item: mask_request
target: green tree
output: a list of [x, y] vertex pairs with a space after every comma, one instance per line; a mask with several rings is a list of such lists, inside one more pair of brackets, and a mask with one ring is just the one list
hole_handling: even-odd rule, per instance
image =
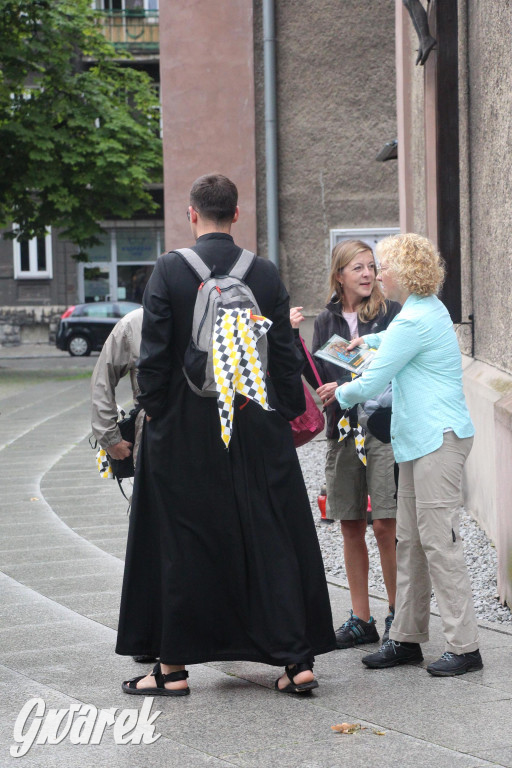
[[42, 235], [49, 224], [62, 230], [61, 236], [77, 244], [79, 253], [96, 242], [100, 228], [98, 221], [108, 216], [129, 217], [139, 210], [153, 210], [155, 206], [146, 184], [160, 179], [162, 151], [159, 136], [158, 99], [151, 78], [123, 61], [102, 34], [99, 14], [91, 8], [90, 0], [0, 0], [0, 227], [10, 227], [13, 221], [19, 226], [19, 240]]

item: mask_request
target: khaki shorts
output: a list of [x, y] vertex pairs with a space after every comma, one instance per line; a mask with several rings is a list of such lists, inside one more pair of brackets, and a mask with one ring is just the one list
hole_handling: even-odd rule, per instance
[[325, 469], [327, 494], [327, 517], [338, 520], [354, 520], [365, 519], [367, 515], [367, 496], [370, 495], [372, 506], [372, 519], [396, 518], [396, 490], [394, 474], [394, 456], [391, 444], [385, 444], [366, 433], [365, 446], [367, 454], [367, 464], [366, 468], [357, 456], [354, 439], [351, 434], [340, 443], [335, 439], [327, 439], [326, 465]]

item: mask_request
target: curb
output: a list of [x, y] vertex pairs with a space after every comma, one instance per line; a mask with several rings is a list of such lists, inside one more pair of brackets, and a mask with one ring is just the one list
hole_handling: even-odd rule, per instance
[[[510, 628], [501, 625], [496, 627], [497, 622], [491, 622], [484, 620], [477, 620], [477, 626], [491, 631], [510, 636], [512, 636], [512, 621]], [[326, 579], [327, 583], [342, 589], [349, 590], [348, 582], [345, 582], [335, 577], [326, 575]], [[371, 598], [380, 600], [381, 601], [387, 603], [387, 598], [380, 593], [370, 591], [368, 594]], [[430, 614], [440, 618], [440, 612], [431, 609]]]

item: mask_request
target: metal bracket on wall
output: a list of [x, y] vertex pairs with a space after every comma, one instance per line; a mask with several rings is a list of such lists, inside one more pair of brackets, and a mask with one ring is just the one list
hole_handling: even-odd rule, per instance
[[468, 314], [468, 321], [462, 321], [455, 324], [456, 328], [456, 334], [461, 326], [469, 326], [470, 330], [471, 338], [471, 357], [474, 358], [475, 335], [474, 330], [474, 314]]

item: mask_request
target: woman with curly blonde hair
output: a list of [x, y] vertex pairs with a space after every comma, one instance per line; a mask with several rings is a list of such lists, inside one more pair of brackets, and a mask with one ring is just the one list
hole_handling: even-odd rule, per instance
[[[367, 497], [371, 496], [373, 528], [379, 550], [382, 571], [390, 608], [385, 624], [383, 640], [387, 638], [394, 614], [396, 583], [396, 514], [394, 458], [388, 435], [386, 443], [367, 432], [365, 440], [366, 465], [362, 462], [355, 445], [358, 422], [357, 406], [350, 409], [345, 437], [341, 442], [338, 426], [342, 413], [334, 397], [336, 387], [352, 378], [349, 372], [322, 359], [317, 359], [316, 363], [323, 385], [316, 390], [326, 407], [327, 423], [326, 483], [330, 517], [341, 521], [345, 566], [350, 589], [352, 608], [349, 618], [336, 632], [336, 644], [340, 649], [379, 641], [375, 619], [370, 614], [368, 591], [369, 558], [365, 535], [367, 527]], [[314, 322], [313, 353], [335, 334], [348, 340], [366, 333], [384, 331], [400, 309], [399, 304], [385, 299], [376, 278], [376, 265], [372, 250], [364, 241], [352, 240], [337, 244], [333, 250], [329, 283], [329, 302]], [[290, 313], [292, 327], [297, 328], [302, 320], [301, 307], [294, 307]], [[317, 384], [307, 364], [304, 374], [315, 389]]]
[[[433, 676], [453, 676], [482, 668], [471, 589], [459, 533], [459, 515], [463, 466], [472, 446], [474, 429], [463, 394], [461, 355], [451, 319], [445, 306], [437, 297], [446, 273], [441, 257], [428, 239], [413, 233], [388, 237], [379, 244], [380, 276], [385, 295], [403, 305], [400, 313], [384, 332], [364, 336], [364, 341], [379, 350], [361, 378], [336, 389], [336, 398], [343, 409], [372, 397], [391, 381], [393, 386], [392, 445], [399, 468], [397, 527], [397, 589], [396, 612], [389, 639], [377, 653], [362, 658], [369, 668], [384, 668], [423, 660], [420, 643], [428, 641], [431, 590], [433, 586], [442, 620], [446, 649], [441, 658], [426, 667]], [[352, 342], [352, 347], [363, 341], [360, 337]]]

